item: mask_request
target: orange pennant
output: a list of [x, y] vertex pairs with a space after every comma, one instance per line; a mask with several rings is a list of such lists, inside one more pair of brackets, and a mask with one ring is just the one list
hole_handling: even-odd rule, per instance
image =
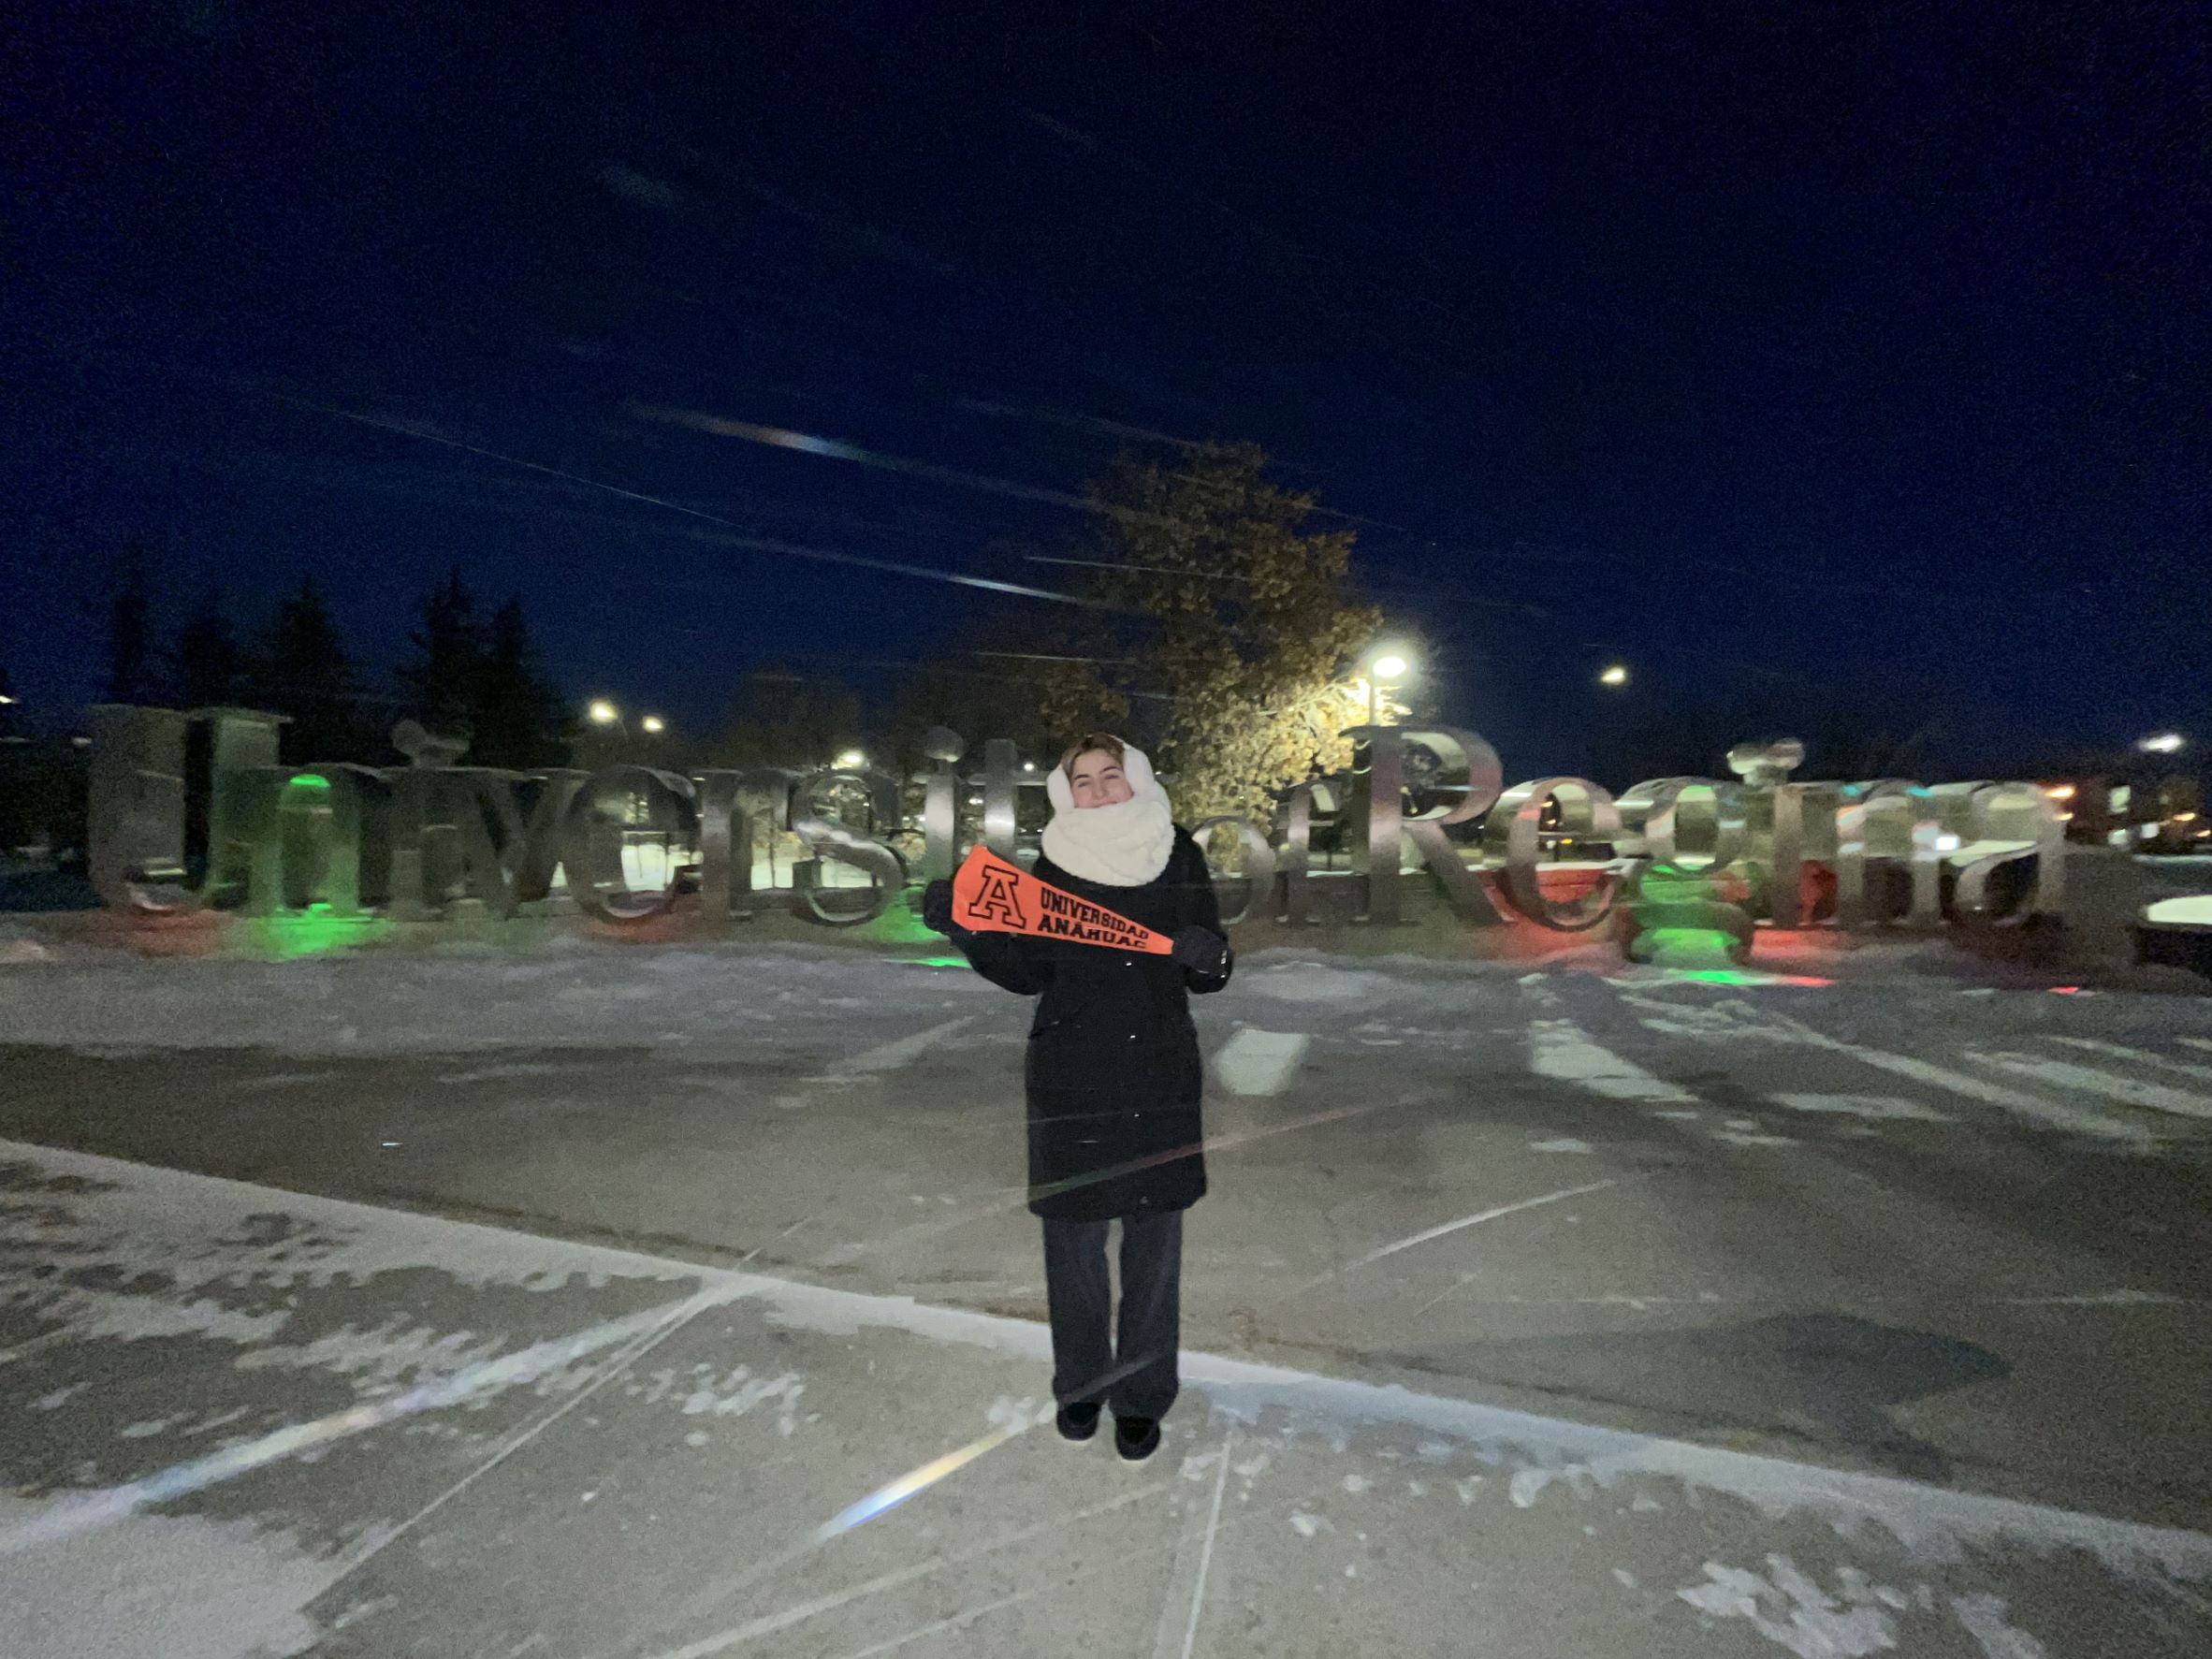
[[1165, 936], [1041, 880], [979, 845], [970, 851], [954, 878], [953, 917], [957, 925], [970, 932], [995, 931], [1054, 939], [1162, 955], [1171, 953], [1171, 941]]

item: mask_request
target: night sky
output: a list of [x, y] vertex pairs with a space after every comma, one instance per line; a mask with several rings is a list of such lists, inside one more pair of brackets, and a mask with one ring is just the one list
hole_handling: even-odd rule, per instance
[[[1608, 4], [1012, 6], [907, 4], [259, 7], [222, 0], [37, 7], [4, 55], [7, 293], [0, 300], [0, 663], [48, 710], [97, 694], [105, 594], [127, 535], [153, 550], [170, 622], [212, 581], [243, 622], [311, 572], [379, 671], [400, 655], [411, 600], [456, 561], [491, 600], [517, 590], [564, 685], [711, 726], [748, 667], [774, 658], [876, 683], [957, 638], [975, 589], [729, 544], [708, 520], [319, 412], [395, 421], [729, 519], [740, 536], [1057, 586], [1078, 515], [1036, 495], [1076, 490], [1134, 429], [1257, 441], [1360, 531], [1359, 575], [1435, 664], [1426, 701], [1497, 741], [1512, 777], [1580, 768], [1592, 722], [1701, 700], [1848, 705], [1929, 727], [1932, 759], [1973, 768], [2178, 724], [2212, 740], [2212, 52], [2201, 7]], [[646, 404], [802, 431], [980, 483], [714, 435], [639, 415]], [[1594, 684], [1616, 655], [1636, 671], [1625, 694]]]

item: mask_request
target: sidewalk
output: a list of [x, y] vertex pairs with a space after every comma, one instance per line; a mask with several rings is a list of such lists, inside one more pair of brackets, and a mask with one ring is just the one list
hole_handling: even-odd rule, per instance
[[1618, 1655], [2181, 1653], [2206, 1637], [2212, 1537], [1498, 1410], [1464, 1401], [1193, 1354], [1166, 1446], [1146, 1466], [1059, 1442], [1041, 1418], [1046, 1336], [1035, 1323], [7, 1144], [0, 1407], [10, 1426], [0, 1603], [22, 1610], [7, 1653], [242, 1659], [253, 1652], [704, 1659], [709, 1653], [1224, 1654], [1496, 1653], [1565, 1659]]

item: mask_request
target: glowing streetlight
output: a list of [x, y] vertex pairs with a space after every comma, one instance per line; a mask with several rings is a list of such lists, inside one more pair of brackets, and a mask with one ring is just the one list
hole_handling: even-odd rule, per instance
[[604, 726], [616, 723], [620, 719], [618, 709], [611, 702], [604, 700], [594, 700], [588, 706], [588, 717], [592, 723]]
[[1629, 672], [1625, 665], [1616, 662], [1604, 668], [1598, 677], [1600, 684], [1611, 688], [1624, 687], [1629, 681]]
[[642, 719], [641, 725], [643, 732], [649, 735], [657, 735], [664, 733], [666, 726], [665, 719], [656, 714], [648, 714]]
[[2179, 733], [2162, 732], [2147, 736], [2139, 740], [2136, 746], [2140, 750], [2148, 753], [2170, 754], [2177, 752], [2185, 747], [2185, 739]]
[[839, 755], [836, 762], [837, 766], [845, 769], [856, 769], [865, 765], [866, 759], [864, 751], [858, 749], [850, 749]]
[[1395, 650], [1390, 650], [1374, 658], [1369, 664], [1366, 677], [1368, 709], [1367, 723], [1372, 726], [1379, 723], [1380, 693], [1384, 683], [1402, 680], [1412, 671], [1408, 658]]

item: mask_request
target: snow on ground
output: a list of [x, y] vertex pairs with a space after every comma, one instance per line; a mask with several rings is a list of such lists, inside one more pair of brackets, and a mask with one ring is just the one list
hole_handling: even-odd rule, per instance
[[[771, 1039], [779, 1031], [833, 1024], [842, 1032], [909, 1030], [915, 1009], [943, 1008], [948, 1017], [994, 1006], [1004, 995], [962, 969], [953, 953], [924, 959], [858, 949], [779, 943], [631, 945], [556, 933], [512, 950], [460, 940], [426, 949], [385, 949], [274, 961], [240, 956], [139, 957], [113, 948], [51, 942], [0, 924], [0, 1041], [106, 1051], [254, 1047], [311, 1057], [449, 1052], [513, 1046], [677, 1046], [695, 1059]], [[1443, 961], [1411, 955], [1346, 957], [1305, 949], [1268, 949], [1242, 958], [1234, 987], [1240, 1002], [1291, 1017], [1346, 1016], [1381, 1008], [1461, 1008], [1473, 986], [1599, 973], [1623, 985], [1666, 983], [1685, 976], [1623, 964], [1609, 944], [1596, 943], [1546, 958], [1538, 973], [1525, 961]], [[1902, 939], [1818, 953], [1819, 983], [1986, 987], [2025, 983], [2019, 970], [1985, 969], [1941, 941]], [[1754, 986], [1807, 967], [1796, 957], [1760, 965], [1733, 982]], [[2143, 986], [2186, 993], [2205, 987], [2194, 975], [2153, 968]]]
[[565, 939], [524, 955], [458, 950], [367, 953], [279, 962], [212, 958], [139, 960], [110, 952], [86, 953], [0, 976], [0, 1041], [117, 1050], [250, 1046], [305, 1056], [450, 1052], [504, 1047], [713, 1045], [719, 1038], [754, 1045], [788, 1024], [833, 1021], [845, 1029], [907, 1022], [917, 1000], [952, 1006], [996, 993], [968, 975], [833, 950], [636, 947]]
[[[135, 1514], [80, 1541], [65, 1571], [7, 1573], [8, 1620], [23, 1646], [7, 1651], [27, 1654], [110, 1656], [114, 1659], [239, 1659], [242, 1654], [288, 1655], [306, 1652], [316, 1639], [316, 1626], [301, 1610], [338, 1577], [337, 1565], [302, 1550], [289, 1532], [246, 1520], [219, 1521], [195, 1515]], [[45, 1512], [45, 1507], [0, 1493], [0, 1535]]]
[[[968, 1602], [1007, 1622], [981, 1652], [1063, 1652], [1079, 1628], [1119, 1652], [1169, 1652], [1279, 1651], [1429, 1650], [1480, 1623], [1516, 1653], [1830, 1652], [2160, 1654], [2212, 1579], [2201, 1526], [2205, 1433], [2173, 1390], [2206, 1364], [2201, 1189], [2212, 1070], [2212, 1000], [1984, 977], [1940, 941], [1838, 951], [1785, 974], [1623, 969], [1600, 945], [1534, 967], [1257, 950], [1195, 1013], [1213, 1070], [1213, 1194], [1192, 1220], [1185, 1308], [1188, 1390], [1141, 1524], [1128, 1470], [1020, 1431], [1046, 1386], [1034, 1230], [1021, 1212], [1017, 1057], [1026, 1010], [963, 968], [841, 944], [623, 945], [542, 936], [532, 949], [392, 949], [285, 961], [138, 958], [75, 944], [0, 971], [0, 1045], [8, 1045], [7, 1133], [83, 1150], [1, 1145], [0, 1212], [0, 1411], [15, 1427], [8, 1482], [48, 1506], [0, 1521], [124, 1554], [74, 1559], [121, 1597], [179, 1573], [208, 1583], [271, 1652], [356, 1616], [346, 1652], [649, 1652], [661, 1610], [601, 1603], [753, 1556], [773, 1562], [904, 1469], [957, 1473], [814, 1563], [781, 1610], [687, 1611], [667, 1642], [754, 1640], [809, 1607], [854, 1625], [825, 1652], [887, 1651]], [[1024, 1589], [1047, 1628], [1022, 1628], [997, 1572], [902, 1614], [866, 1587], [937, 1569], [944, 1537], [1037, 1535], [1068, 1501], [1114, 1535], [1089, 1559], [1165, 1563], [1152, 1598]], [[162, 1652], [148, 1623], [116, 1632], [63, 1623], [38, 1652]], [[463, 1643], [456, 1584], [529, 1584], [529, 1613], [491, 1608]], [[360, 1200], [525, 1224], [550, 1239], [366, 1207]], [[95, 1149], [262, 1185], [116, 1163]], [[562, 1241], [616, 1238], [696, 1260]]]
[[[59, 1375], [79, 1378], [69, 1401], [30, 1400], [28, 1433], [49, 1469], [36, 1496], [0, 1494], [0, 1597], [39, 1639], [27, 1652], [200, 1659], [299, 1652], [356, 1623], [345, 1652], [615, 1652], [706, 1655], [822, 1617], [867, 1619], [876, 1594], [1142, 1500], [1151, 1519], [1102, 1556], [1137, 1591], [1138, 1621], [1191, 1637], [1207, 1610], [1206, 1563], [1221, 1552], [1217, 1630], [1202, 1652], [1290, 1651], [1252, 1635], [1259, 1607], [1292, 1626], [1346, 1617], [1369, 1641], [1332, 1628], [1325, 1651], [1445, 1651], [1478, 1614], [1510, 1652], [1552, 1654], [1746, 1653], [1722, 1628], [1739, 1623], [1799, 1656], [1886, 1652], [2037, 1652], [2033, 1629], [2097, 1628], [2100, 1652], [2148, 1656], [2201, 1621], [2212, 1541], [2201, 1533], [1634, 1432], [1192, 1349], [1170, 1448], [1143, 1473], [1028, 1434], [1048, 1414], [1006, 1384], [1042, 1375], [1047, 1333], [1032, 1321], [539, 1238], [1, 1141], [0, 1241], [18, 1256], [0, 1274], [48, 1330], [0, 1381], [0, 1409]], [[213, 1273], [239, 1302], [296, 1291], [282, 1332], [162, 1346], [92, 1324], [41, 1261], [63, 1252], [152, 1304], [200, 1297]], [[987, 1653], [1070, 1652], [1100, 1610], [1049, 1579], [1021, 1597], [1053, 1596], [1050, 1632], [992, 1629]], [[781, 1609], [750, 1618], [734, 1595], [806, 1563], [828, 1577], [767, 1592]], [[206, 1420], [130, 1421], [147, 1395], [187, 1391]], [[1011, 1606], [989, 1562], [945, 1606]], [[856, 1625], [826, 1652], [889, 1652], [905, 1637]], [[888, 1628], [937, 1630], [935, 1598]]]
[[[110, 1052], [175, 1048], [262, 1048], [304, 1056], [357, 1056], [502, 1047], [684, 1045], [697, 1058], [724, 1044], [757, 1045], [783, 1031], [832, 1025], [848, 1036], [878, 1027], [908, 1031], [917, 1008], [961, 1012], [997, 1007], [1006, 996], [947, 958], [920, 961], [838, 948], [793, 945], [655, 946], [604, 943], [566, 935], [522, 953], [454, 946], [421, 952], [385, 951], [274, 962], [230, 957], [139, 959], [113, 950], [70, 949], [0, 977], [0, 1042], [57, 1045]], [[1404, 1000], [1425, 978], [1440, 999], [1473, 979], [1495, 982], [1525, 970], [1519, 964], [1438, 964], [1415, 958], [1328, 959], [1307, 953], [1266, 952], [1241, 964], [1236, 986], [1242, 996], [1297, 1008], [1324, 1004], [1333, 1012]]]

